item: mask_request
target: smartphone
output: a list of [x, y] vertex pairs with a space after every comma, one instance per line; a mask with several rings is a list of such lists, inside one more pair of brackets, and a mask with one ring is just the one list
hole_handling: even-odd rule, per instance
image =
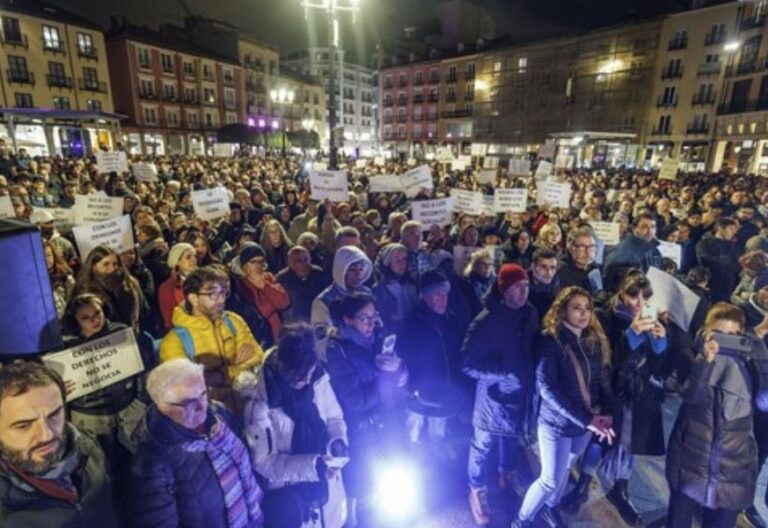
[[719, 347], [740, 352], [748, 353], [753, 351], [753, 342], [749, 337], [738, 335], [718, 333], [714, 333], [713, 336], [714, 341], [717, 342]]
[[395, 347], [396, 339], [396, 334], [391, 334], [385, 338], [383, 344], [381, 354], [386, 355], [393, 355]]
[[323, 459], [328, 469], [341, 469], [350, 462], [350, 457], [337, 457], [327, 456]]
[[658, 311], [657, 307], [647, 303], [645, 303], [642, 309], [641, 316], [642, 319], [650, 319], [654, 320], [654, 321], [658, 319]]

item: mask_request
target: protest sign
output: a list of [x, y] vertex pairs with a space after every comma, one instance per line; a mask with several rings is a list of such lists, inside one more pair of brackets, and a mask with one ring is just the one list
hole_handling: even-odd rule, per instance
[[230, 143], [215, 143], [213, 146], [213, 157], [227, 158], [232, 156], [234, 144]]
[[539, 161], [536, 172], [534, 177], [538, 180], [545, 179], [551, 175], [553, 171], [553, 164], [549, 162], [545, 161]]
[[651, 305], [656, 307], [661, 312], [665, 311], [669, 313], [670, 319], [682, 329], [687, 332], [696, 309], [700, 301], [699, 297], [679, 280], [655, 267], [651, 267], [646, 274], [646, 278], [650, 281], [654, 294], [648, 301]]
[[411, 198], [415, 196], [423, 189], [432, 190], [434, 186], [431, 172], [428, 165], [422, 165], [410, 170], [400, 176], [402, 188], [406, 195]]
[[567, 208], [570, 206], [571, 188], [571, 184], [567, 182], [563, 183], [548, 181], [538, 182], [537, 189], [538, 192], [537, 201], [539, 205], [547, 204], [553, 207], [562, 208]]
[[380, 176], [375, 176], [370, 179], [370, 192], [375, 193], [381, 193], [402, 192], [402, 183], [399, 175], [382, 175]]
[[564, 154], [558, 154], [555, 161], [555, 167], [560, 168], [570, 168], [573, 166], [574, 160], [573, 156], [568, 155], [563, 153]]
[[357, 159], [355, 162], [355, 167], [358, 168], [365, 168], [367, 165], [367, 160], [365, 159]]
[[126, 153], [121, 151], [115, 152], [111, 152], [97, 151], [96, 156], [97, 164], [97, 170], [101, 173], [106, 173], [115, 172], [119, 173], [128, 172], [127, 158]]
[[381, 156], [378, 156], [374, 158], [374, 164], [377, 166], [383, 166], [387, 163], [386, 162], [385, 158]]
[[494, 214], [495, 206], [495, 195], [482, 194], [480, 204], [481, 202], [481, 213], [483, 214], [490, 215]]
[[453, 160], [451, 164], [453, 170], [464, 170], [468, 167], [472, 165], [472, 161], [470, 156], [460, 156]]
[[309, 176], [312, 198], [318, 200], [322, 201], [327, 199], [333, 202], [343, 202], [349, 200], [348, 179], [345, 171], [310, 171]]
[[614, 246], [618, 244], [620, 239], [620, 227], [619, 223], [598, 221], [590, 221], [589, 224], [592, 228], [596, 237], [602, 241], [608, 246]]
[[538, 153], [538, 159], [547, 158], [552, 158], [555, 156], [556, 146], [556, 139], [546, 139], [545, 144], [540, 147]]
[[84, 260], [92, 249], [100, 245], [104, 245], [120, 253], [126, 252], [133, 248], [134, 244], [133, 232], [129, 215], [125, 215], [102, 222], [89, 224], [72, 228], [73, 233], [81, 256]]
[[0, 196], [0, 218], [15, 218], [16, 214], [11, 199], [9, 195]]
[[670, 258], [675, 262], [678, 268], [682, 267], [681, 266], [682, 258], [682, 247], [680, 244], [673, 242], [659, 241], [657, 248], [659, 251], [662, 257]]
[[483, 158], [483, 168], [488, 169], [494, 169], [498, 168], [499, 164], [499, 159], [500, 158], [496, 157], [486, 156], [488, 157]]
[[677, 173], [679, 165], [679, 161], [672, 159], [667, 159], [662, 162], [661, 167], [659, 171], [659, 179], [676, 180], [677, 178]]
[[412, 202], [411, 206], [412, 214], [412, 219], [421, 222], [424, 231], [428, 230], [432, 225], [442, 226], [450, 225], [452, 218], [452, 210], [453, 198], [449, 197], [432, 200], [421, 200]]
[[495, 185], [496, 181], [496, 169], [492, 170], [482, 170], [478, 172], [476, 178], [478, 183], [482, 184], [486, 184]]
[[453, 153], [449, 147], [438, 147], [436, 151], [435, 158], [438, 162], [448, 163], [452, 162], [454, 159]]
[[133, 173], [137, 181], [158, 181], [157, 169], [154, 163], [135, 162], [132, 167]]
[[74, 389], [67, 394], [68, 401], [74, 400], [114, 384], [144, 371], [144, 366], [132, 329], [127, 328], [98, 339], [59, 352], [43, 355], [42, 360], [66, 381], [74, 382]]
[[495, 190], [494, 199], [494, 212], [499, 213], [504, 213], [508, 212], [519, 213], [525, 212], [527, 207], [528, 191], [524, 188], [506, 188], [502, 189], [500, 188]]
[[328, 163], [323, 161], [315, 161], [315, 162], [311, 164], [312, 168], [316, 171], [323, 171], [327, 170], [328, 166]]
[[453, 210], [456, 212], [462, 212], [474, 215], [481, 213], [482, 195], [481, 193], [457, 189], [451, 189], [451, 196], [453, 199]]
[[111, 197], [101, 194], [97, 194], [81, 195], [79, 194], [75, 196], [75, 204], [74, 208], [75, 216], [75, 225], [82, 225], [100, 222], [121, 216], [123, 213], [124, 198], [120, 197]]
[[49, 212], [54, 218], [54, 225], [60, 229], [64, 228], [68, 229], [75, 224], [75, 209], [73, 208], [65, 209], [67, 208], [36, 208], [33, 210], [44, 210]]
[[226, 189], [222, 187], [215, 187], [217, 188], [192, 191], [191, 196], [194, 210], [198, 217], [203, 220], [211, 220], [222, 217], [228, 216], [230, 211], [229, 206], [229, 197]]
[[509, 174], [519, 176], [530, 176], [530, 160], [514, 159], [509, 159]]

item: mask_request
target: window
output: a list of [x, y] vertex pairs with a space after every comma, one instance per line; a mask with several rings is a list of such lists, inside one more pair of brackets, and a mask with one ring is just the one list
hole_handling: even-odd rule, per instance
[[95, 56], [96, 52], [94, 47], [92, 35], [85, 33], [77, 33], [77, 43], [79, 54], [82, 56]]
[[140, 95], [145, 96], [154, 96], [154, 84], [152, 80], [140, 79]]
[[165, 100], [172, 101], [176, 101], [176, 87], [171, 84], [165, 84], [163, 87], [164, 96]]
[[448, 73], [448, 77], [447, 82], [455, 82], [456, 80], [456, 66], [452, 64], [449, 68]]
[[87, 107], [89, 111], [94, 112], [101, 112], [102, 108], [102, 106], [101, 101], [92, 99], [91, 99], [87, 101]]
[[671, 126], [671, 115], [663, 115], [659, 117], [658, 132], [663, 133], [669, 133]]
[[416, 71], [414, 75], [414, 84], [417, 85], [422, 85], [423, 83], [423, 72], [421, 71]]
[[193, 103], [193, 104], [197, 102], [196, 92], [194, 88], [185, 87], [184, 92], [185, 102], [188, 103]]
[[151, 62], [149, 50], [146, 48], [138, 48], [138, 63], [141, 68], [149, 69], [151, 66]]
[[203, 64], [203, 77], [207, 79], [211, 79], [213, 78], [213, 74], [211, 69], [210, 68], [209, 64]]
[[62, 51], [62, 41], [61, 41], [58, 28], [54, 26], [43, 25], [43, 35], [44, 49], [48, 50], [57, 51]]
[[518, 59], [518, 73], [522, 74], [526, 72], [527, 66], [527, 57], [521, 57], [519, 58]]
[[187, 118], [188, 126], [195, 127], [198, 125], [199, 121], [199, 117], [197, 113], [193, 112], [188, 112], [187, 114]]
[[26, 58], [18, 56], [8, 55], [9, 71], [9, 82], [32, 82], [32, 77], [27, 66]]
[[465, 93], [465, 101], [473, 101], [474, 99], [475, 84], [473, 83], [468, 83], [466, 84]]
[[64, 64], [59, 62], [48, 62], [48, 68], [49, 72], [48, 81], [49, 86], [66, 86], [67, 82]]
[[468, 63], [466, 69], [465, 74], [465, 78], [469, 80], [470, 79], [475, 79], [476, 67], [475, 63]]
[[160, 53], [161, 63], [161, 67], [164, 72], [173, 72], [173, 60], [170, 54]]
[[230, 88], [226, 88], [224, 91], [225, 106], [228, 108], [235, 108], [235, 91]]
[[98, 83], [98, 72], [95, 68], [89, 67], [83, 67], [83, 76], [87, 86], [96, 86]]
[[155, 109], [153, 108], [144, 108], [144, 113], [145, 123], [150, 124], [155, 124], [157, 121], [157, 114]]
[[455, 86], [449, 86], [447, 90], [446, 97], [446, 102], [455, 102], [456, 100], [456, 91]]
[[187, 76], [194, 76], [194, 68], [192, 63], [188, 61], [184, 61], [183, 66], [184, 75]]
[[176, 111], [172, 111], [168, 110], [167, 112], [166, 110], [166, 118], [168, 125], [173, 126], [178, 126], [178, 114]]
[[10, 17], [4, 15], [2, 18], [3, 41], [10, 43], [23, 43], [23, 38], [20, 29], [19, 19]]
[[211, 104], [215, 103], [215, 97], [214, 92], [212, 89], [208, 88], [204, 88], [204, 94], [203, 101], [206, 103], [211, 103]]
[[64, 96], [53, 96], [53, 103], [54, 109], [63, 110], [70, 110], [70, 102], [68, 97]]
[[502, 63], [501, 61], [497, 61], [493, 63], [493, 73], [500, 73], [502, 69]]
[[35, 105], [33, 105], [32, 95], [28, 93], [20, 93], [16, 92], [15, 95], [15, 104], [17, 108], [31, 108]]

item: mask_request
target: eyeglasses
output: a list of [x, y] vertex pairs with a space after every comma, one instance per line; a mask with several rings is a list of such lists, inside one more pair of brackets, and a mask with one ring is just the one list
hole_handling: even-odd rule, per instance
[[594, 250], [596, 249], [596, 245], [591, 245], [575, 244], [573, 247], [578, 250], [584, 250], [589, 251]]
[[186, 411], [193, 410], [194, 406], [199, 405], [206, 401], [208, 397], [208, 391], [206, 388], [199, 396], [195, 398], [190, 398], [186, 399], [181, 402], [164, 402], [168, 405], [173, 407], [182, 408]]
[[373, 316], [367, 316], [363, 315], [354, 317], [355, 319], [364, 325], [375, 325], [380, 319], [380, 315], [377, 311]]
[[222, 299], [227, 299], [230, 294], [229, 290], [225, 289], [218, 289], [220, 290], [202, 291], [196, 293], [202, 296], [206, 296], [213, 300]]

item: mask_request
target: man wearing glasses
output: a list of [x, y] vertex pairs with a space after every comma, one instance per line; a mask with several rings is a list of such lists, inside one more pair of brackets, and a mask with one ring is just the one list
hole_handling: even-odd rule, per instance
[[595, 262], [597, 243], [592, 229], [588, 226], [583, 226], [569, 231], [567, 239], [567, 246], [568, 252], [557, 274], [561, 289], [573, 286], [584, 288], [594, 297], [603, 291], [603, 283], [599, 267]]
[[607, 286], [611, 289], [615, 289], [624, 277], [629, 269], [634, 268], [646, 273], [651, 266], [661, 269], [661, 254], [657, 248], [656, 233], [657, 224], [656, 219], [651, 213], [641, 213], [635, 217], [633, 224], [633, 231], [622, 239], [620, 243], [607, 256], [605, 262], [605, 274]]
[[229, 279], [225, 272], [213, 266], [206, 266], [196, 270], [187, 277], [183, 287], [185, 302], [174, 309], [172, 320], [174, 327], [163, 339], [160, 346], [160, 362], [181, 358], [188, 358], [204, 366], [206, 384], [213, 398], [224, 403], [231, 409], [238, 409], [232, 384], [240, 373], [261, 366], [265, 354], [246, 323], [238, 314], [223, 310], [229, 292]]

